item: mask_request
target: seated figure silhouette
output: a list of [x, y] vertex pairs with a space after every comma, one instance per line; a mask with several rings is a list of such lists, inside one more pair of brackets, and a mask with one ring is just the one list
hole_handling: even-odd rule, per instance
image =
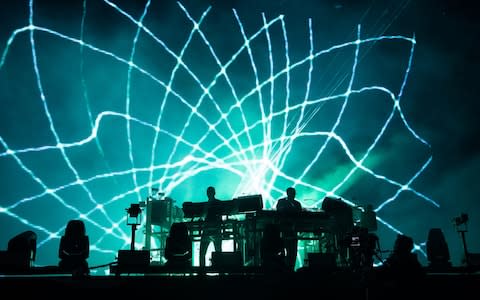
[[89, 275], [89, 269], [87, 259], [89, 256], [89, 238], [86, 233], [84, 222], [80, 220], [70, 220], [67, 225], [65, 230], [65, 234], [61, 237], [59, 251], [59, 257], [60, 259], [59, 266], [61, 270], [70, 272], [74, 275]]
[[165, 249], [165, 257], [167, 261], [166, 264], [167, 266], [176, 267], [187, 267], [191, 266], [192, 262], [192, 240], [189, 234], [188, 229], [185, 223], [173, 223], [170, 229], [169, 235], [166, 240]]

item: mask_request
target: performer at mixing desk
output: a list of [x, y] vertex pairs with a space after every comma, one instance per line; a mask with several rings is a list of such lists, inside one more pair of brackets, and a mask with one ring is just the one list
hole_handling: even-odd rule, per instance
[[[286, 228], [283, 231], [283, 235], [286, 252], [286, 265], [292, 272], [295, 268], [296, 259], [297, 255], [297, 244], [298, 240], [296, 232], [293, 224], [287, 224], [283, 224], [282, 228]], [[300, 202], [295, 199], [296, 191], [293, 187], [289, 187], [286, 191], [287, 197], [279, 199], [276, 205], [276, 209], [279, 213], [287, 215], [291, 213], [297, 213], [302, 211], [302, 207]]]
[[209, 245], [212, 241], [214, 244], [215, 251], [221, 252], [222, 250], [221, 224], [222, 220], [222, 216], [218, 212], [220, 205], [221, 200], [218, 200], [215, 196], [216, 192], [214, 186], [209, 186], [207, 189], [207, 195], [208, 199], [207, 206], [207, 213], [205, 219], [205, 226], [202, 231], [201, 241], [200, 242], [200, 266], [205, 267], [206, 253]]

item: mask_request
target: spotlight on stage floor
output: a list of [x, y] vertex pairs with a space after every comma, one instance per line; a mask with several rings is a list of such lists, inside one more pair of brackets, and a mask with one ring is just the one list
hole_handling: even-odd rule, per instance
[[72, 275], [76, 275], [80, 276], [89, 274], [89, 269], [87, 259], [89, 256], [89, 238], [86, 234], [85, 223], [81, 220], [70, 220], [67, 225], [65, 230], [65, 234], [61, 237], [58, 255], [60, 259], [59, 266], [62, 271], [72, 272]]
[[0, 251], [0, 273], [5, 272], [7, 273], [12, 272], [27, 272], [31, 268], [36, 256], [36, 244], [37, 236], [35, 232], [31, 231], [26, 231], [17, 235], [9, 240], [8, 244], [7, 251]]

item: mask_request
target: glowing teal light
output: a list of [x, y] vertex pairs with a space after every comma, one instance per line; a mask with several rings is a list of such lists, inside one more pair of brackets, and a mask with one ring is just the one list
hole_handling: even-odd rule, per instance
[[[416, 41], [414, 36], [385, 36], [362, 38], [360, 25], [354, 40], [322, 49], [314, 49], [314, 36], [312, 20], [308, 19], [309, 49], [302, 59], [293, 61], [290, 54], [291, 48], [288, 41], [286, 18], [282, 15], [270, 20], [262, 13], [263, 25], [250, 35], [245, 29], [241, 16], [234, 9], [232, 21], [236, 22], [243, 43], [223, 62], [203, 29], [203, 23], [212, 8], [208, 7], [196, 21], [183, 4], [177, 4], [191, 30], [181, 49], [177, 53], [145, 25], [151, 1], [147, 2], [138, 20], [113, 2], [103, 0], [113, 11], [126, 18], [136, 30], [126, 58], [89, 43], [85, 38], [83, 29], [87, 12], [84, 0], [80, 39], [34, 23], [34, 1], [30, 0], [28, 25], [13, 31], [1, 56], [0, 73], [9, 57], [10, 48], [19, 36], [28, 33], [38, 96], [49, 125], [48, 132], [55, 138], [52, 143], [41, 146], [13, 149], [0, 134], [0, 143], [5, 150], [0, 153], [0, 159], [11, 159], [43, 190], [14, 201], [12, 205], [0, 206], [0, 214], [7, 215], [45, 234], [38, 248], [59, 238], [65, 228], [48, 228], [40, 223], [31, 222], [17, 211], [19, 207], [33, 201], [40, 201], [47, 196], [51, 196], [69, 211], [83, 219], [100, 233], [92, 242], [92, 254], [111, 254], [117, 251], [101, 243], [112, 238], [121, 242], [121, 248], [130, 245], [130, 230], [124, 226], [125, 220], [124, 212], [110, 209], [121, 200], [122, 207], [127, 207], [130, 202], [141, 201], [153, 185], [169, 194], [189, 180], [212, 170], [219, 170], [236, 178], [230, 197], [246, 194], [262, 194], [267, 208], [272, 208], [278, 195], [283, 194], [286, 183], [307, 188], [317, 193], [318, 197], [308, 208], [319, 208], [324, 195], [340, 197], [355, 205], [355, 200], [344, 198], [340, 192], [356, 172], [363, 172], [395, 188], [395, 192], [376, 208], [377, 213], [397, 199], [401, 193], [409, 193], [437, 207], [434, 200], [412, 188], [413, 181], [431, 164], [431, 156], [426, 159], [421, 166], [412, 171], [409, 180], [399, 182], [363, 164], [383, 137], [394, 116], [398, 116], [416, 141], [431, 147], [408, 123], [401, 109], [401, 100], [410, 70]], [[38, 32], [80, 46], [81, 60], [87, 51], [110, 58], [126, 68], [127, 80], [125, 88], [124, 111], [103, 110], [95, 115], [88, 109], [91, 128], [89, 135], [75, 141], [62, 141], [58, 133], [57, 123], [52, 116], [48, 93], [45, 93], [45, 82], [38, 62], [36, 38]], [[354, 86], [360, 54], [363, 45], [378, 43], [386, 40], [410, 43], [409, 60], [398, 93], [382, 86]], [[357, 157], [336, 130], [345, 121], [344, 112], [354, 96], [373, 91], [380, 93], [391, 101], [391, 110], [380, 131], [361, 157]], [[73, 162], [68, 150], [81, 149], [95, 142], [99, 152], [104, 154], [99, 139], [104, 124], [112, 120], [125, 121], [125, 133], [128, 143], [128, 164], [121, 169], [109, 168], [92, 176], [83, 176]], [[314, 64], [321, 56], [351, 48], [353, 59], [348, 84], [344, 90], [329, 96], [315, 96], [312, 91]], [[345, 176], [328, 189], [311, 182], [307, 178], [326, 149], [332, 143], [338, 146], [353, 165]], [[27, 166], [21, 156], [26, 154], [45, 153], [49, 151], [58, 152], [69, 169], [71, 181], [57, 186], [48, 186], [35, 170]], [[140, 34], [146, 34], [174, 60], [175, 64], [166, 83], [135, 60]], [[159, 98], [155, 120], [145, 120], [135, 115], [132, 109], [136, 104], [131, 92], [133, 71], [138, 72], [165, 91]], [[213, 68], [218, 71], [213, 78], [200, 78], [187, 63], [193, 37], [199, 38], [215, 62]], [[316, 144], [317, 154], [303, 169], [299, 175], [290, 175], [286, 167], [295, 145], [305, 138], [323, 138], [321, 143]], [[311, 130], [311, 121], [325, 103], [341, 102], [341, 107], [332, 126], [326, 130]], [[106, 178], [132, 178], [133, 185], [109, 198], [92, 191], [91, 185]], [[137, 137], [133, 135], [132, 125], [151, 131], [153, 136], [147, 164], [137, 164], [134, 148]], [[235, 84], [232, 67], [245, 54], [254, 79], [248, 92], [241, 94]], [[198, 86], [202, 94], [196, 99], [186, 98], [175, 84], [179, 71], [186, 72]], [[172, 102], [188, 111], [186, 121], [179, 131], [172, 130], [164, 120], [172, 111], [166, 110]], [[292, 72], [306, 66], [307, 70], [303, 99], [292, 98]], [[253, 46], [257, 40], [266, 41], [268, 54], [268, 74], [260, 74]], [[64, 192], [80, 188], [93, 207], [86, 210], [70, 203], [64, 196]], [[216, 95], [214, 90], [221, 78], [230, 90], [232, 103], [228, 108], [220, 105], [223, 95]], [[275, 28], [281, 31], [283, 43], [281, 50], [283, 65], [275, 65], [279, 55], [274, 53], [273, 34]], [[252, 121], [249, 117], [248, 107], [253, 98], [258, 100], [259, 115]], [[187, 137], [194, 128], [193, 121], [199, 121], [207, 129], [195, 138]], [[211, 104], [218, 118], [203, 114], [200, 108], [206, 103]], [[170, 139], [171, 148], [162, 149], [159, 142], [161, 137]], [[213, 136], [219, 142], [211, 148], [204, 148], [207, 139]], [[380, 222], [395, 232], [401, 232], [386, 220], [379, 218]], [[86, 81], [82, 80], [84, 98], [88, 98]], [[277, 88], [286, 90], [282, 97], [274, 96]], [[168, 154], [162, 163], [157, 162], [164, 150]], [[218, 129], [224, 124], [227, 130]], [[233, 118], [238, 113], [240, 120]], [[180, 148], [189, 149], [181, 153]]]

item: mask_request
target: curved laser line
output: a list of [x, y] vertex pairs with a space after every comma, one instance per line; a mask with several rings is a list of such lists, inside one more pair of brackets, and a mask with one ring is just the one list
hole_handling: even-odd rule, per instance
[[[248, 37], [237, 10], [233, 10], [233, 16], [238, 25], [243, 43], [230, 57], [226, 63], [221, 61], [201, 26], [211, 8], [207, 8], [197, 22], [180, 2], [178, 6], [193, 27], [180, 52], [176, 53], [160, 38], [143, 24], [151, 2], [147, 2], [139, 21], [111, 1], [104, 0], [114, 11], [127, 18], [136, 29], [128, 60], [84, 41], [86, 1], [83, 6], [80, 40], [34, 23], [33, 0], [29, 0], [28, 25], [14, 30], [8, 39], [0, 60], [0, 72], [5, 65], [10, 48], [20, 34], [28, 32], [37, 89], [55, 144], [12, 150], [0, 135], [0, 143], [6, 150], [0, 153], [0, 159], [13, 158], [19, 167], [44, 190], [38, 194], [27, 196], [8, 206], [0, 206], [0, 212], [46, 234], [46, 238], [39, 243], [39, 247], [59, 237], [65, 226], [51, 231], [38, 224], [34, 224], [13, 211], [28, 202], [51, 196], [65, 207], [103, 232], [91, 247], [94, 252], [111, 254], [115, 252], [98, 246], [107, 237], [112, 236], [122, 241], [124, 246], [130, 243], [128, 235], [119, 227], [126, 217], [113, 220], [107, 210], [109, 205], [136, 195], [138, 202], [142, 197], [140, 192], [157, 184], [169, 193], [188, 179], [205, 172], [221, 169], [238, 177], [240, 182], [234, 193], [251, 192], [262, 192], [268, 208], [275, 205], [274, 194], [282, 194], [285, 188], [276, 185], [278, 179], [290, 182], [295, 186], [305, 187], [324, 195], [343, 197], [338, 192], [349, 180], [354, 173], [360, 170], [364, 173], [396, 187], [396, 191], [376, 208], [377, 212], [397, 199], [402, 192], [409, 192], [438, 208], [438, 203], [412, 188], [412, 183], [431, 164], [431, 156], [403, 183], [390, 179], [363, 164], [384, 135], [396, 112], [413, 138], [430, 148], [429, 143], [418, 135], [408, 122], [401, 108], [400, 102], [412, 64], [416, 39], [398, 35], [360, 38], [360, 24], [357, 29], [357, 39], [314, 52], [312, 22], [308, 19], [309, 41], [309, 51], [306, 57], [295, 62], [290, 61], [289, 46], [285, 21], [283, 14], [269, 21], [261, 14], [263, 26]], [[126, 67], [127, 79], [125, 104], [126, 112], [104, 111], [97, 115], [94, 123], [90, 108], [88, 110], [91, 127], [90, 135], [76, 141], [63, 142], [58, 135], [48, 104], [38, 64], [35, 37], [36, 31], [79, 45], [81, 59], [85, 50], [93, 51], [115, 60]], [[126, 122], [130, 168], [100, 173], [88, 178], [81, 177], [65, 150], [95, 142], [99, 145], [98, 132], [107, 117], [123, 118]], [[384, 86], [370, 86], [353, 89], [361, 46], [387, 40], [402, 40], [411, 43], [408, 63], [400, 89], [397, 95]], [[392, 102], [392, 109], [374, 140], [359, 158], [354, 157], [344, 139], [335, 132], [342, 120], [351, 95], [377, 91], [385, 94]], [[311, 95], [311, 87], [314, 61], [325, 54], [349, 47], [354, 48], [354, 58], [346, 91], [320, 98]], [[337, 143], [354, 166], [334, 187], [328, 190], [304, 180], [331, 141]], [[131, 97], [131, 74], [134, 69], [165, 89], [155, 124], [147, 122], [131, 114], [130, 109], [134, 103]], [[31, 152], [58, 151], [76, 180], [57, 187], [49, 187], [17, 156]], [[140, 32], [146, 33], [176, 61], [167, 84], [134, 62]], [[188, 53], [190, 43], [194, 34], [198, 34], [209, 51], [219, 70], [212, 81], [205, 84], [183, 60]], [[316, 155], [303, 170], [299, 177], [293, 177], [283, 171], [289, 161], [293, 145], [300, 139], [326, 137]], [[133, 152], [133, 138], [130, 125], [134, 123], [151, 129], [155, 134], [149, 166], [136, 167]], [[97, 202], [86, 184], [120, 176], [131, 176], [135, 185], [105, 201]], [[254, 80], [252, 89], [243, 95], [238, 95], [233, 83], [229, 68], [243, 52], [247, 54]], [[170, 94], [190, 111], [187, 121], [179, 135], [172, 134], [162, 122], [167, 100]], [[324, 104], [331, 101], [342, 101], [341, 108], [330, 131], [304, 131]], [[180, 92], [172, 88], [179, 68], [185, 70], [203, 92], [197, 100], [183, 98]], [[254, 40], [266, 38], [268, 50], [269, 77], [261, 82], [257, 66], [257, 60], [251, 45]], [[308, 63], [308, 75], [303, 99], [291, 99], [290, 72]], [[83, 212], [60, 197], [57, 193], [75, 187], [81, 187], [94, 207]], [[221, 109], [211, 91], [220, 77], [224, 77], [236, 103], [225, 110]], [[281, 26], [285, 64], [284, 68], [275, 73], [271, 28], [277, 25]], [[165, 163], [155, 164], [158, 149], [157, 142], [161, 134], [175, 141], [169, 157]], [[209, 127], [209, 132], [196, 140], [188, 141], [182, 136], [189, 130], [193, 116]], [[256, 122], [248, 124], [245, 116], [244, 103], [250, 99], [259, 99], [260, 116]], [[274, 83], [285, 75], [285, 89], [284, 108], [274, 111]], [[204, 100], [209, 100], [220, 115], [217, 120], [211, 120], [197, 111]], [[202, 144], [211, 131], [222, 143], [209, 150], [203, 149]], [[241, 112], [243, 127], [240, 131], [234, 131], [229, 117], [237, 110]], [[97, 210], [107, 218], [110, 225], [106, 228], [90, 217]], [[259, 144], [254, 144], [251, 132], [260, 125], [263, 138]], [[191, 151], [178, 160], [174, 160], [179, 145], [186, 145]], [[282, 118], [281, 136], [273, 137], [273, 121]], [[215, 128], [224, 121], [231, 135], [226, 137]], [[383, 219], [377, 219], [396, 234], [401, 232]], [[148, 173], [148, 182], [139, 182], [137, 174]], [[83, 93], [88, 105], [87, 84], [82, 76]], [[263, 96], [261, 90], [269, 87], [269, 98]], [[155, 170], [163, 170], [163, 176], [155, 178]], [[244, 134], [248, 141], [245, 146], [239, 139]], [[318, 207], [322, 202], [318, 201], [308, 205], [312, 208]], [[230, 154], [220, 155], [222, 149], [227, 149]], [[344, 198], [345, 202], [355, 205], [354, 201]], [[423, 250], [416, 243], [415, 248], [424, 254]], [[83, 71], [83, 59], [80, 66]], [[261, 154], [257, 157], [257, 148]], [[268, 99], [269, 105], [263, 103]]]

